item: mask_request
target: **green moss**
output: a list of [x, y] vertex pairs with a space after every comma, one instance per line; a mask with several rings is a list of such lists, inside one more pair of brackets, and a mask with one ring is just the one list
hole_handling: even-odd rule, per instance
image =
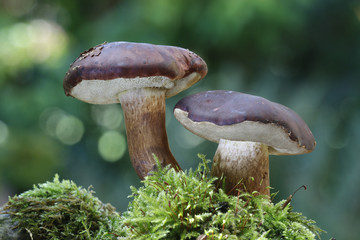
[[132, 199], [128, 211], [124, 213], [124, 224], [127, 229], [127, 239], [195, 239], [201, 235], [206, 235], [208, 239], [315, 239], [322, 230], [315, 226], [315, 222], [306, 218], [299, 213], [293, 212], [290, 204], [284, 207], [285, 199], [276, 204], [272, 203], [268, 197], [256, 194], [243, 193], [238, 196], [227, 196], [222, 189], [216, 189], [213, 183], [216, 179], [209, 176], [209, 170], [204, 156], [199, 155], [203, 162], [195, 171], [177, 172], [173, 169], [163, 168], [159, 165], [159, 170], [146, 178], [143, 182], [144, 186], [138, 189], [132, 188]]
[[60, 181], [57, 175], [52, 182], [47, 182], [34, 187], [33, 189], [25, 192], [18, 196], [10, 198], [8, 202], [3, 208], [2, 213], [11, 218], [13, 227], [20, 230], [22, 236], [29, 236], [25, 239], [47, 240], [70, 239], [102, 239], [100, 240], [114, 239], [121, 234], [120, 225], [120, 219], [119, 215], [111, 205], [103, 203], [93, 195], [93, 191], [76, 186], [72, 181], [66, 180]]
[[[200, 155], [202, 162], [195, 171], [177, 172], [169, 168], [163, 168], [158, 164], [158, 171], [154, 172], [143, 181], [144, 186], [137, 189], [132, 187], [131, 201], [127, 211], [120, 216], [111, 205], [103, 204], [98, 198], [94, 197], [93, 192], [77, 186], [71, 181], [66, 180], [60, 181], [57, 175], [52, 182], [47, 182], [39, 185], [21, 195], [10, 198], [0, 214], [0, 239], [32, 239], [40, 240], [44, 239], [57, 240], [79, 239], [84, 240], [133, 239], [161, 239], [165, 240], [186, 239], [220, 239], [316, 239], [322, 230], [315, 226], [315, 222], [306, 218], [299, 213], [293, 212], [290, 204], [286, 205], [284, 200], [275, 204], [266, 196], [255, 194], [242, 193], [237, 196], [229, 196], [212, 184], [217, 180], [209, 175], [210, 171], [204, 156]], [[28, 238], [23, 238], [10, 233], [2, 234], [3, 229], [17, 229]], [[8, 223], [11, 218], [11, 224], [1, 226], [4, 221]], [[11, 216], [2, 220], [1, 216]]]

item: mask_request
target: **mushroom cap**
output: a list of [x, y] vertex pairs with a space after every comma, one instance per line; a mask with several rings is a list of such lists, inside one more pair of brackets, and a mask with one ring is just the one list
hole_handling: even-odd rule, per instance
[[188, 96], [179, 101], [175, 106], [174, 110], [174, 114], [178, 121], [186, 128], [193, 133], [210, 141], [217, 142], [221, 139], [236, 141], [246, 141], [259, 142], [265, 144], [269, 147], [269, 153], [275, 155], [291, 155], [307, 153], [312, 151], [315, 147], [316, 143], [312, 134], [306, 123], [292, 110], [280, 104], [272, 102], [264, 98], [238, 92], [218, 90], [203, 92]]
[[170, 46], [157, 45], [142, 43], [118, 42], [112, 42], [98, 45], [82, 53], [71, 65], [64, 79], [63, 85], [66, 95], [74, 97], [86, 102], [98, 104], [119, 103], [118, 94], [124, 91], [135, 88], [161, 88], [166, 91], [165, 96], [170, 97], [186, 89], [204, 77], [207, 73], [207, 66], [203, 59], [194, 53], [186, 49]]

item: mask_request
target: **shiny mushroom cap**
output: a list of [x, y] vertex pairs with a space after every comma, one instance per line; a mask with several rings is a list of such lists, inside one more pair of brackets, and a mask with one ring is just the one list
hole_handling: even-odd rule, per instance
[[188, 50], [178, 47], [157, 45], [142, 43], [118, 42], [111, 42], [98, 45], [82, 53], [71, 65], [65, 77], [63, 84], [66, 95], [74, 97], [89, 103], [99, 104], [118, 103], [118, 94], [127, 90], [137, 88], [158, 88], [166, 90], [165, 97], [171, 97], [186, 89], [204, 77], [207, 72], [207, 65], [199, 56]]
[[220, 91], [210, 91], [198, 93], [184, 98], [177, 103], [174, 109], [174, 115], [184, 127], [195, 134], [213, 142], [217, 142], [221, 139], [236, 141], [244, 141], [259, 142], [265, 144], [269, 147], [269, 154], [278, 155], [289, 155], [302, 154], [310, 152], [315, 148], [316, 143], [312, 134], [306, 123], [292, 110], [280, 104], [272, 102], [264, 98], [247, 94], [231, 91]]

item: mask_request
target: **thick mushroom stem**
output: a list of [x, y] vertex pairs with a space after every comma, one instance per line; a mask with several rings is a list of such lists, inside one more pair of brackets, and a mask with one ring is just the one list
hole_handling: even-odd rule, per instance
[[151, 171], [156, 169], [156, 162], [153, 155], [155, 155], [159, 160], [162, 166], [170, 165], [179, 171], [181, 169], [171, 152], [169, 147], [165, 125], [165, 91], [160, 89], [150, 88], [138, 88], [124, 91], [118, 96], [124, 113], [128, 146], [130, 156], [132, 164], [138, 176], [142, 179]]
[[270, 195], [269, 185], [269, 160], [268, 147], [261, 143], [251, 142], [233, 141], [220, 139], [218, 147], [214, 157], [212, 171], [212, 175], [218, 177], [222, 182], [221, 178], [225, 178], [225, 188], [226, 192], [232, 195], [236, 195], [238, 192], [237, 190], [245, 191], [251, 193], [255, 191], [265, 195]]

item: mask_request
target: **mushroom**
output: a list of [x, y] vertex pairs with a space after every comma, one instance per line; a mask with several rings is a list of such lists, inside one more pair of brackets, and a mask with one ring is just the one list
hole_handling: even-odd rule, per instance
[[156, 168], [156, 163], [152, 154], [157, 156], [162, 166], [169, 165], [180, 170], [180, 167], [170, 151], [165, 126], [165, 98], [169, 98], [186, 89], [204, 77], [207, 72], [207, 65], [199, 56], [192, 52], [183, 48], [142, 43], [118, 42], [112, 42], [98, 45], [81, 54], [71, 65], [65, 77], [63, 84], [66, 95], [71, 96], [88, 103], [97, 104], [105, 104], [120, 103], [124, 113], [128, 146], [132, 164], [139, 177], [143, 179], [148, 173]]
[[305, 122], [292, 110], [282, 105], [257, 96], [231, 91], [218, 90], [198, 93], [184, 98], [175, 105], [174, 114], [177, 120], [186, 128], [193, 133], [210, 141], [219, 143], [213, 161], [212, 174], [220, 179], [224, 177], [226, 191], [236, 195], [236, 189], [251, 192], [256, 191], [261, 194], [270, 195], [269, 185], [269, 154], [276, 155], [292, 155], [310, 153], [315, 147], [316, 143], [312, 134]]

